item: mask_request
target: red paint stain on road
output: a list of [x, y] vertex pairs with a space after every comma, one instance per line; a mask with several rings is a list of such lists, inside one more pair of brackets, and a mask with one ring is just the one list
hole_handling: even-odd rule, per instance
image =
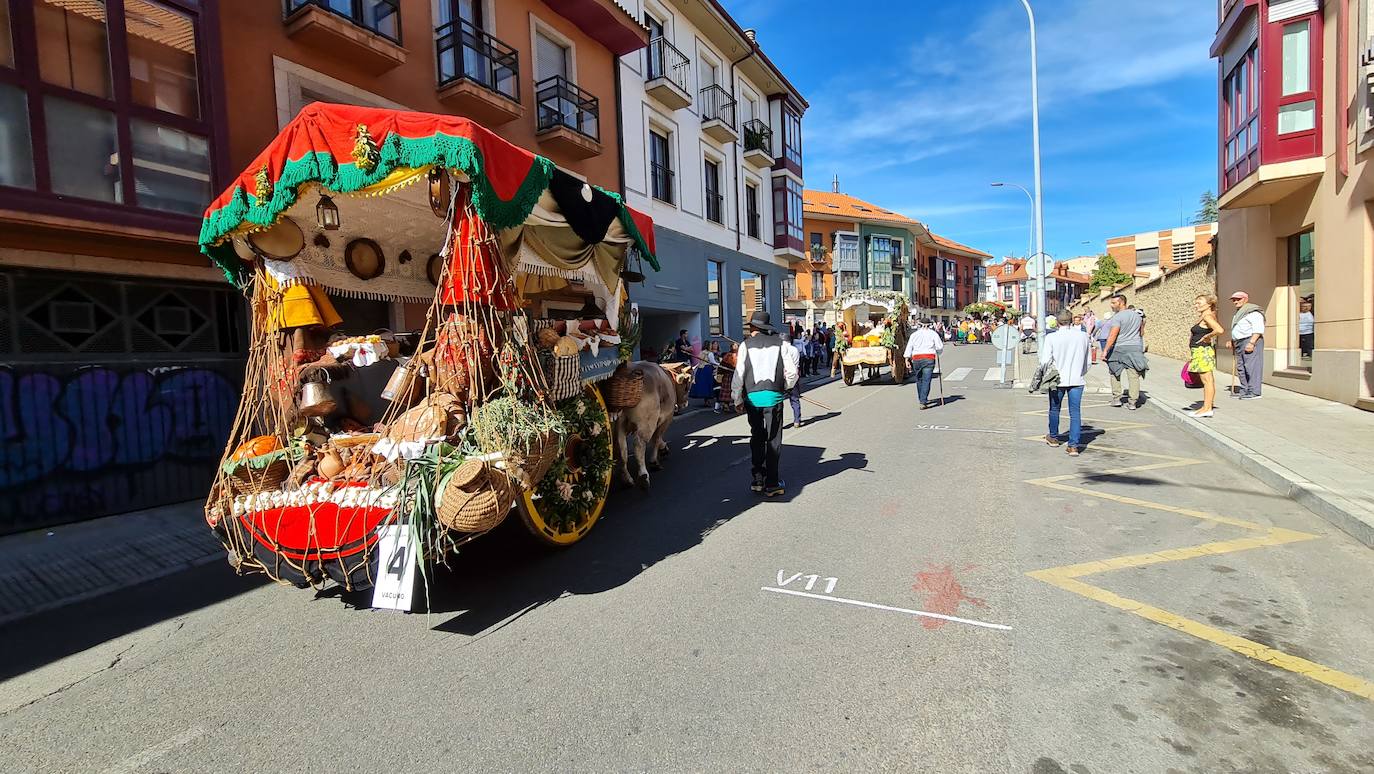
[[895, 518], [898, 514], [899, 506], [897, 501], [887, 501], [881, 506], [880, 513], [885, 518]]
[[[913, 590], [926, 596], [924, 607], [925, 611], [952, 616], [957, 615], [960, 605], [966, 602], [977, 607], [985, 607], [985, 600], [967, 595], [955, 575], [954, 569], [949, 565], [930, 565], [927, 569], [916, 574], [917, 583], [913, 586]], [[940, 619], [922, 618], [922, 625], [928, 629], [938, 629], [950, 622]], [[966, 572], [975, 568], [968, 566], [961, 571]]]

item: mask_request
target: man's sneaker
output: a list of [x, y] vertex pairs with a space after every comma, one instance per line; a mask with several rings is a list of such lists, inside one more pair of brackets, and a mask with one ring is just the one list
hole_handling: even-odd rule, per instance
[[767, 497], [777, 497], [785, 494], [785, 482], [780, 481], [775, 485], [764, 488], [764, 495]]
[[1068, 456], [1075, 457], [1080, 456], [1080, 449], [1077, 447], [1070, 446], [1066, 449]]
[[1128, 403], [1126, 407], [1132, 411], [1138, 410], [1141, 407], [1135, 403]]
[[1262, 395], [1245, 395], [1240, 398], [1242, 400], [1257, 400], [1261, 399]]
[[756, 493], [763, 492], [765, 488], [765, 478], [763, 474], [755, 474], [752, 479], [751, 490]]
[[1044, 439], [1047, 444], [1052, 447], [1056, 447], [1061, 446], [1063, 442], [1054, 436], [1047, 434]]

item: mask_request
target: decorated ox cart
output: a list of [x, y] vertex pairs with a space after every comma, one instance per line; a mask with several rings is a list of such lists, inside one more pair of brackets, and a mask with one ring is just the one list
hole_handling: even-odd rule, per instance
[[[642, 280], [645, 262], [657, 270], [651, 220], [627, 207], [619, 196], [583, 182], [464, 118], [315, 103], [303, 110], [206, 211], [200, 239], [202, 249], [250, 299], [252, 328], [243, 399], [205, 513], [235, 568], [303, 587], [335, 582], [352, 591], [377, 587], [374, 605], [405, 606], [408, 579], [515, 513], [534, 538], [555, 547], [576, 543], [595, 525], [605, 504], [613, 467], [610, 412], [636, 404], [642, 381], [624, 367], [634, 347], [625, 280]], [[392, 325], [380, 330], [369, 317], [349, 318], [359, 299], [383, 301]]]
[[[903, 356], [908, 336], [907, 329], [909, 312], [906, 298], [900, 292], [888, 291], [859, 290], [840, 295], [836, 305], [841, 309], [846, 330], [850, 333], [850, 340], [841, 344], [840, 363], [845, 384], [850, 385], [876, 377], [884, 366], [890, 367], [893, 380], [898, 384], [904, 383], [907, 375], [907, 364]], [[858, 379], [862, 368], [863, 378]]]

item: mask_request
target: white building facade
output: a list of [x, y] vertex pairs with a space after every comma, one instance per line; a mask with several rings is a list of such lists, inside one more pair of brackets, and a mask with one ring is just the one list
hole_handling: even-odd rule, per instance
[[644, 285], [631, 288], [644, 329], [643, 346], [656, 349], [686, 328], [692, 338], [741, 338], [744, 322], [755, 310], [769, 311], [775, 322], [781, 320], [790, 259], [803, 256], [802, 234], [801, 119], [808, 104], [760, 49], [753, 31], [742, 29], [715, 0], [621, 0], [650, 30], [650, 47], [620, 60], [620, 87], [626, 202], [653, 217], [661, 272], [648, 271]]

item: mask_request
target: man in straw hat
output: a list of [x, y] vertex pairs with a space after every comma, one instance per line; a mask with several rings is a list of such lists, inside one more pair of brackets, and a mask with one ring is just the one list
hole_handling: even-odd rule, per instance
[[752, 313], [748, 326], [749, 338], [739, 347], [738, 362], [732, 382], [732, 394], [737, 410], [747, 411], [751, 432], [752, 490], [768, 497], [782, 496], [785, 491], [779, 472], [784, 397], [799, 381], [799, 358], [796, 348], [787, 345], [772, 324], [770, 316], [765, 310]]

